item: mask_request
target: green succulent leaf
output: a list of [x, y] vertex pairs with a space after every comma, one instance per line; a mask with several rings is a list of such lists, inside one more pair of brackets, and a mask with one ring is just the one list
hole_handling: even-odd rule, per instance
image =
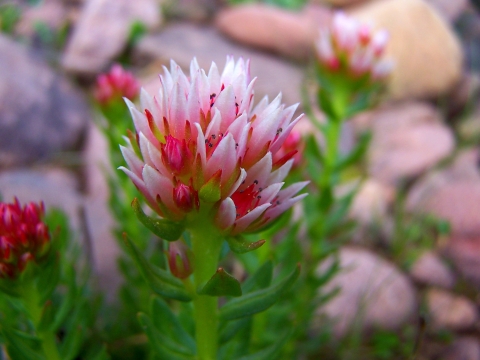
[[178, 222], [171, 221], [166, 219], [159, 219], [147, 216], [143, 211], [137, 198], [132, 201], [132, 207], [136, 215], [140, 222], [156, 235], [161, 238], [168, 241], [175, 241], [179, 239], [182, 234], [184, 230], [184, 225]]
[[344, 169], [349, 166], [354, 164], [361, 160], [366, 153], [368, 149], [372, 135], [371, 132], [366, 132], [361, 135], [359, 140], [357, 144], [353, 150], [345, 157], [341, 159], [337, 165], [337, 168], [339, 171]]
[[242, 288], [245, 293], [248, 293], [254, 290], [267, 288], [271, 283], [273, 275], [273, 265], [272, 261], [267, 261], [252, 275], [244, 282]]
[[40, 352], [41, 345], [41, 341], [37, 338], [23, 332], [15, 330], [8, 330], [3, 327], [2, 333], [7, 349], [8, 354], [12, 360], [22, 360], [26, 359], [33, 360], [46, 360], [44, 356]]
[[125, 233], [124, 238], [127, 250], [137, 265], [142, 275], [154, 292], [163, 296], [181, 301], [189, 301], [193, 300], [183, 286], [183, 284], [172, 276], [168, 276], [166, 273], [161, 271], [161, 269], [153, 269], [147, 260], [138, 250]]
[[293, 333], [293, 329], [290, 329], [282, 335], [274, 344], [269, 347], [262, 350], [256, 353], [238, 358], [238, 360], [274, 360], [279, 358], [280, 353], [281, 349], [292, 335]]
[[174, 341], [181, 345], [185, 345], [191, 353], [196, 353], [196, 347], [194, 338], [184, 329], [178, 318], [172, 311], [166, 302], [158, 296], [152, 296], [150, 307], [151, 311], [151, 319], [156, 329], [163, 334], [169, 334]]
[[151, 347], [162, 359], [177, 360], [194, 360], [195, 358], [193, 355], [179, 351], [181, 348], [178, 344], [165, 336], [159, 331], [156, 329], [151, 320], [147, 315], [143, 313], [138, 313], [138, 319], [148, 338]]
[[291, 274], [281, 281], [267, 288], [252, 292], [239, 298], [232, 300], [220, 309], [220, 320], [231, 320], [253, 315], [267, 309], [278, 301], [284, 292], [288, 290], [298, 277], [300, 273], [300, 265], [298, 264], [294, 271]]
[[218, 296], [232, 296], [237, 297], [242, 295], [241, 287], [239, 282], [236, 278], [229, 274], [222, 268], [220, 267], [212, 277], [203, 287], [203, 288], [198, 290], [197, 293], [203, 295]]
[[232, 251], [238, 254], [241, 254], [249, 252], [254, 250], [258, 248], [264, 244], [266, 242], [263, 239], [255, 242], [247, 242], [244, 238], [240, 236], [235, 236], [237, 237], [228, 237], [227, 240], [229, 246]]
[[[86, 328], [82, 325], [78, 325], [74, 327], [68, 332], [61, 345], [60, 352], [61, 358], [64, 360], [71, 360], [75, 359], [80, 351], [82, 345], [86, 335]], [[80, 320], [74, 321], [77, 325]]]

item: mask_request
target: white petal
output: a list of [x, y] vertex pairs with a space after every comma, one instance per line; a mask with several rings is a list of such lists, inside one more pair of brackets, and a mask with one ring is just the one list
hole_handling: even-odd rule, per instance
[[205, 137], [201, 128], [200, 124], [196, 123], [194, 124], [197, 129], [197, 154], [200, 154], [200, 156], [202, 164], [202, 168], [205, 169], [206, 167], [206, 154], [205, 141]]
[[139, 177], [140, 177], [143, 169], [144, 163], [144, 162], [140, 160], [133, 150], [123, 146], [120, 146], [121, 152], [127, 164], [131, 171], [137, 175]]
[[209, 179], [218, 169], [222, 169], [222, 175], [221, 180], [223, 184], [231, 175], [237, 165], [238, 158], [236, 157], [235, 142], [231, 134], [227, 134], [224, 138], [222, 138], [211, 156], [207, 162], [206, 175], [206, 179]]
[[265, 203], [257, 207], [242, 217], [237, 220], [236, 220], [235, 224], [234, 233], [240, 233], [244, 231], [249, 225], [263, 214], [271, 205], [270, 203]]
[[272, 154], [268, 151], [267, 154], [259, 161], [250, 168], [247, 172], [247, 177], [245, 181], [244, 187], [250, 186], [254, 181], [258, 182], [258, 187], [265, 187], [272, 182], [268, 181], [272, 168]]
[[308, 194], [304, 193], [306, 194], [301, 194], [293, 198], [288, 199], [282, 202], [278, 205], [272, 207], [268, 209], [265, 213], [264, 217], [269, 219], [267, 223], [271, 222], [273, 220], [292, 206], [297, 202], [301, 200], [307, 196]]
[[170, 210], [177, 213], [177, 208], [173, 200], [173, 187], [172, 180], [162, 175], [149, 165], [145, 165], [143, 172], [143, 178], [146, 186], [152, 198], [155, 199], [159, 196], [161, 200], [166, 206]]
[[236, 181], [233, 185], [228, 195], [226, 196], [230, 197], [241, 185], [245, 179], [247, 175], [246, 171], [242, 168], [240, 170], [241, 172], [238, 179]]
[[236, 212], [235, 205], [233, 201], [229, 196], [221, 202], [217, 213], [215, 219], [216, 224], [223, 230], [224, 230], [230, 227], [234, 224], [236, 216]]
[[261, 205], [265, 203], [271, 203], [272, 201], [277, 195], [284, 184], [283, 182], [280, 183], [272, 184], [267, 187], [260, 192], [260, 196], [261, 196], [260, 200], [259, 205]]
[[215, 101], [214, 108], [218, 110], [221, 114], [222, 121], [219, 130], [220, 132], [225, 133], [228, 127], [234, 121], [236, 116], [235, 97], [232, 85], [228, 85], [224, 90], [220, 92]]

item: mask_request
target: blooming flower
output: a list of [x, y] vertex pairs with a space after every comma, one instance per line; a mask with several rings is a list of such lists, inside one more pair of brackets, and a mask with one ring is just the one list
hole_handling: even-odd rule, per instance
[[228, 57], [224, 71], [220, 73], [214, 62], [207, 73], [200, 68], [195, 58], [190, 65], [190, 77], [186, 76], [177, 64], [172, 61], [170, 72], [165, 67], [165, 74], [160, 77], [161, 86], [157, 96], [153, 97], [141, 90], [141, 112], [127, 99], [136, 129], [136, 135], [131, 135], [128, 147], [120, 147], [129, 168], [121, 167], [145, 197], [148, 203], [161, 217], [176, 221], [182, 221], [187, 227], [206, 211], [210, 212], [215, 225], [225, 236], [256, 231], [273, 220], [306, 195], [295, 196], [308, 182], [296, 183], [282, 190], [283, 182], [292, 165], [294, 152], [276, 162], [275, 156], [299, 119], [292, 120], [297, 105], [286, 107], [281, 104], [281, 94], [270, 103], [267, 96], [254, 107], [253, 103], [255, 79], [250, 79], [249, 62]]
[[362, 24], [338, 11], [334, 16], [331, 26], [320, 30], [319, 37], [316, 43], [317, 54], [321, 64], [331, 71], [342, 71], [355, 76], [359, 76], [366, 75], [374, 80], [384, 78], [391, 72], [393, 65], [392, 61], [382, 58], [388, 39], [388, 33], [384, 30], [374, 32], [368, 25]]
[[131, 100], [135, 99], [139, 94], [140, 87], [134, 76], [129, 72], [124, 70], [120, 64], [114, 64], [109, 73], [99, 75], [97, 79], [94, 91], [94, 96], [100, 105], [107, 106], [114, 102], [120, 102], [124, 96], [125, 97]]
[[22, 207], [16, 198], [13, 204], [0, 203], [0, 278], [16, 278], [25, 268], [27, 262], [37, 260], [44, 256], [49, 248], [50, 238], [48, 228], [42, 221], [44, 214], [44, 203], [36, 204], [32, 202]]

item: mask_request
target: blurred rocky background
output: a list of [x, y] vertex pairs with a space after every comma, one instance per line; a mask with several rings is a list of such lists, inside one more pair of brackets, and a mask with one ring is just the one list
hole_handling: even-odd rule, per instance
[[[319, 312], [335, 319], [334, 332], [344, 348], [325, 355], [325, 359], [345, 358], [352, 349], [370, 349], [365, 359], [396, 359], [406, 341], [418, 341], [408, 335], [412, 327], [423, 336], [416, 359], [480, 359], [480, 101], [480, 0], [282, 0], [275, 1], [205, 0], [0, 0], [0, 192], [5, 202], [17, 195], [21, 201], [44, 200], [47, 206], [58, 206], [67, 211], [81, 237], [90, 240], [92, 267], [97, 271], [100, 286], [113, 298], [120, 281], [116, 268], [117, 246], [111, 232], [112, 221], [107, 208], [108, 188], [103, 173], [108, 168], [106, 143], [93, 121], [100, 115], [92, 106], [91, 89], [96, 76], [118, 62], [132, 70], [149, 93], [157, 90], [159, 74], [172, 58], [185, 69], [195, 55], [201, 67], [208, 67], [212, 60], [223, 66], [227, 54], [251, 58], [253, 76], [257, 76], [256, 100], [282, 92], [285, 104], [303, 102], [301, 94], [319, 25], [329, 22], [333, 11], [341, 9], [359, 19], [388, 30], [391, 38], [386, 52], [396, 65], [389, 82], [385, 101], [376, 109], [349, 121], [344, 130], [344, 145], [349, 146], [361, 131], [369, 128], [374, 136], [364, 170], [367, 176], [354, 203], [351, 215], [360, 225], [354, 239], [340, 251], [340, 261], [345, 270], [328, 285], [333, 289], [340, 286], [344, 289]], [[306, 117], [299, 129], [310, 131]]]

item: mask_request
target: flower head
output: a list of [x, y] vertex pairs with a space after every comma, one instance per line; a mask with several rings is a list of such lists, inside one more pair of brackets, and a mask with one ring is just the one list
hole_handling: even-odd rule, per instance
[[136, 129], [136, 136], [131, 136], [129, 147], [120, 147], [129, 168], [121, 167], [142, 193], [151, 207], [162, 217], [172, 220], [184, 222], [187, 228], [202, 214], [208, 213], [215, 226], [225, 235], [235, 235], [245, 231], [257, 231], [306, 195], [295, 196], [307, 183], [297, 183], [282, 190], [283, 182], [292, 165], [294, 152], [277, 162], [275, 157], [300, 117], [291, 121], [297, 105], [286, 107], [281, 104], [281, 94], [270, 103], [267, 96], [254, 107], [253, 103], [255, 79], [250, 79], [249, 62], [228, 57], [225, 68], [221, 74], [214, 62], [207, 73], [201, 69], [195, 59], [190, 63], [190, 77], [186, 76], [177, 64], [172, 61], [170, 72], [165, 67], [165, 73], [160, 78], [161, 84], [158, 94], [153, 97], [141, 90], [141, 112], [127, 99]]
[[122, 101], [123, 97], [133, 100], [138, 97], [140, 88], [138, 83], [134, 76], [129, 72], [124, 70], [120, 64], [114, 64], [109, 73], [99, 75], [97, 79], [94, 94], [95, 98], [101, 106], [107, 106], [113, 103]]
[[0, 278], [16, 278], [25, 268], [28, 261], [36, 261], [43, 257], [49, 249], [50, 239], [48, 228], [42, 221], [44, 214], [44, 203], [36, 204], [32, 202], [22, 207], [16, 198], [13, 204], [0, 203]]
[[323, 66], [331, 71], [341, 71], [355, 77], [366, 76], [374, 80], [382, 79], [389, 75], [393, 66], [392, 62], [382, 57], [386, 46], [388, 42], [388, 33], [384, 30], [374, 32], [368, 25], [360, 23], [341, 12], [337, 12], [334, 16], [331, 26], [320, 30], [319, 38], [316, 43], [317, 54], [320, 62]]

